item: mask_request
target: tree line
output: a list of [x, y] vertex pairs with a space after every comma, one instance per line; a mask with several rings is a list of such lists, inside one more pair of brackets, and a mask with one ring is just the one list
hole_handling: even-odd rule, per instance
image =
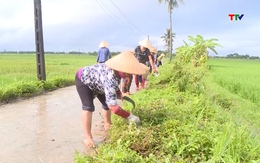
[[232, 53], [234, 54], [229, 54], [226, 56], [215, 56], [212, 58], [224, 58], [239, 59], [260, 59], [259, 56], [251, 56], [247, 54], [243, 55], [241, 55], [237, 53]]
[[[85, 55], [90, 55], [97, 56], [98, 54], [98, 52], [97, 51], [89, 52], [72, 51], [67, 52], [61, 51], [56, 52], [48, 51], [43, 52], [46, 54], [70, 54]], [[36, 51], [0, 51], [0, 54], [36, 54]], [[120, 53], [119, 51], [117, 52], [110, 52], [112, 56], [113, 56]]]

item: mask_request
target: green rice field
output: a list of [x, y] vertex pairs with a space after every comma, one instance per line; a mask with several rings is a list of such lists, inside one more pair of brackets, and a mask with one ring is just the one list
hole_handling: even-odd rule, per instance
[[0, 57], [0, 103], [4, 103], [15, 100], [21, 97], [30, 97], [36, 95], [41, 94], [46, 91], [51, 91], [56, 89], [74, 84], [74, 78], [76, 73], [79, 68], [96, 63], [96, 57], [88, 55], [76, 55], [49, 54], [45, 54], [45, 63], [46, 81], [39, 81], [37, 77], [36, 59], [36, 55], [28, 54], [1, 54]]
[[256, 60], [224, 59], [210, 59], [208, 63], [210, 71], [209, 80], [210, 84], [212, 87], [212, 91], [217, 92], [221, 98], [229, 100], [228, 102], [223, 100], [221, 105], [228, 105], [231, 109], [229, 110], [237, 121], [238, 123], [242, 123], [247, 125], [254, 132], [260, 136], [260, 72], [260, 60]]
[[[0, 82], [0, 88], [4, 87], [18, 83], [22, 82], [37, 81], [36, 55], [21, 55], [23, 54], [15, 55], [16, 54], [10, 55], [11, 54], [6, 55], [0, 54], [0, 75], [1, 73]], [[84, 55], [66, 55], [58, 54], [60, 55], [50, 54], [45, 54], [46, 80], [53, 79], [59, 77], [73, 79], [76, 72], [78, 68], [95, 63], [96, 57], [92, 56]]]
[[260, 60], [254, 60], [224, 59], [211, 59], [208, 64], [211, 65], [211, 69], [213, 80], [221, 86], [233, 93], [234, 93], [245, 99], [247, 99], [252, 102], [256, 104], [260, 107]]

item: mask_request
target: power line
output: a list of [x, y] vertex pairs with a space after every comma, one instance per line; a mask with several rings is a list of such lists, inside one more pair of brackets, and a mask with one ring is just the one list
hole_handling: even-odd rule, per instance
[[132, 29], [133, 28], [131, 28], [127, 26], [123, 23], [121, 25], [120, 20], [115, 14], [113, 14], [114, 13], [110, 10], [109, 10], [107, 6], [103, 3], [102, 2], [101, 0], [101, 2], [112, 14], [113, 15], [115, 15], [113, 16], [119, 20], [120, 21], [116, 21], [104, 8], [99, 2], [98, 0], [95, 1], [98, 3], [98, 4], [107, 15], [114, 21], [121, 26], [125, 28], [130, 29], [135, 36], [136, 38], [136, 35]]
[[119, 24], [121, 23], [117, 21], [106, 11], [98, 1], [99, 0], [96, 0], [96, 1], [105, 13], [114, 21], [121, 26], [125, 27], [122, 25], [123, 24]]
[[144, 33], [142, 34], [147, 35], [145, 33], [132, 23], [125, 15], [115, 3], [111, 0], [110, 1], [117, 9], [125, 18], [128, 22], [138, 30], [140, 31], [138, 32]]
[[[99, 1], [103, 4], [104, 7], [105, 6], [109, 12], [111, 12], [114, 17], [119, 20], [120, 19], [106, 6], [102, 1], [102, 0]], [[122, 25], [123, 27], [130, 28], [126, 26], [128, 25], [126, 25], [122, 22], [123, 23], [119, 25]], [[107, 11], [106, 13], [108, 14]], [[101, 6], [101, 7], [102, 7], [103, 6]], [[103, 7], [103, 9], [104, 9], [104, 8]], [[120, 22], [121, 21], [119, 21], [119, 22]]]

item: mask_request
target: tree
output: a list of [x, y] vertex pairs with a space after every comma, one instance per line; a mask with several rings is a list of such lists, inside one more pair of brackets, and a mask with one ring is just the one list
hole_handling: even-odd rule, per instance
[[[168, 6], [169, 17], [170, 23], [170, 37], [172, 37], [172, 16], [172, 12], [174, 8], [178, 8], [179, 4], [178, 6], [178, 1], [182, 3], [184, 3], [184, 1], [182, 0], [157, 0], [160, 2], [158, 3], [163, 3], [164, 1], [165, 5], [167, 2]], [[170, 55], [170, 62], [172, 59], [172, 38], [170, 40], [170, 47], [169, 51]]]
[[171, 38], [173, 43], [174, 42], [173, 38], [175, 38], [176, 34], [174, 33], [172, 33], [172, 37], [170, 37], [170, 29], [166, 29], [166, 34], [165, 32], [163, 36], [161, 36], [161, 37], [165, 43], [165, 46], [167, 49], [168, 54], [170, 51], [170, 42], [171, 44], [170, 40]]
[[188, 36], [190, 41], [194, 43], [193, 45], [187, 45], [189, 44], [184, 41], [184, 45], [176, 49], [176, 58], [182, 62], [183, 63], [188, 63], [192, 62], [193, 66], [196, 67], [203, 65], [209, 58], [209, 53], [208, 49], [209, 49], [216, 54], [217, 54], [217, 51], [214, 49], [218, 46], [219, 47], [223, 47], [218, 43], [217, 42], [218, 40], [214, 38], [206, 40], [204, 40], [202, 36], [198, 35], [196, 37]]

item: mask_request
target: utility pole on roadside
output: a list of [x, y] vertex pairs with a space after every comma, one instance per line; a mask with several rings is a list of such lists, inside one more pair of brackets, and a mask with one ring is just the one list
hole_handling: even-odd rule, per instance
[[35, 38], [36, 52], [36, 56], [37, 74], [38, 80], [46, 80], [45, 66], [44, 49], [43, 37], [42, 22], [42, 17], [41, 4], [41, 0], [34, 0], [34, 7], [35, 31]]

